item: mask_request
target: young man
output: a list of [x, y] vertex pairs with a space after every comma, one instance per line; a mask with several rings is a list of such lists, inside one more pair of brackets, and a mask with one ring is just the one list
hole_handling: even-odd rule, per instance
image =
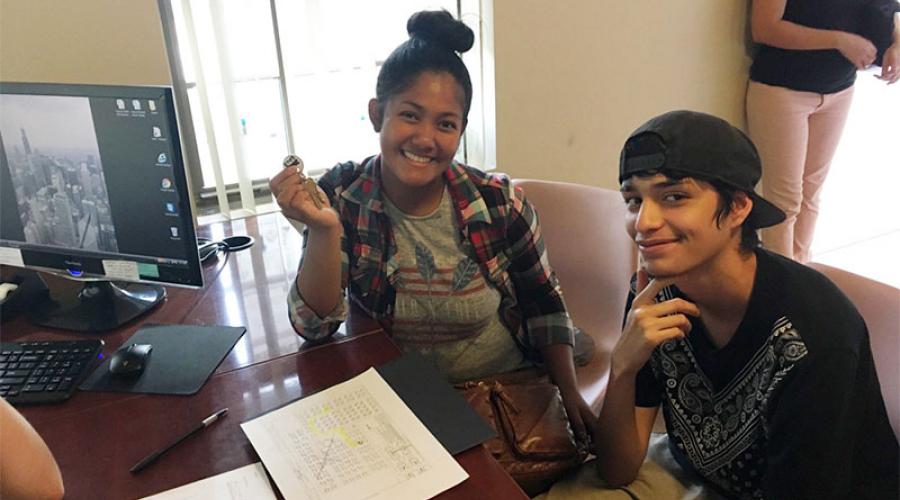
[[[847, 298], [824, 276], [804, 266], [759, 248], [755, 230], [781, 222], [783, 212], [753, 192], [762, 170], [756, 149], [743, 133], [721, 119], [695, 112], [675, 111], [651, 119], [629, 137], [621, 155], [619, 181], [628, 212], [627, 229], [637, 245], [642, 263], [634, 281], [622, 336], [613, 352], [609, 387], [595, 433], [600, 474], [614, 488], [643, 477], [650, 433], [660, 405], [663, 410], [676, 475], [695, 479], [707, 489], [732, 498], [800, 499], [898, 498], [898, 445], [887, 418], [870, 350], [865, 322]], [[664, 498], [661, 491], [651, 489], [653, 498]]]

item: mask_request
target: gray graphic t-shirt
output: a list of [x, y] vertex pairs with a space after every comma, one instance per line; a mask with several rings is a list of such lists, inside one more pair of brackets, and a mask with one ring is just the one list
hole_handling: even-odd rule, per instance
[[391, 221], [397, 245], [396, 296], [392, 337], [405, 352], [418, 352], [430, 361], [453, 382], [482, 377], [517, 369], [528, 365], [499, 316], [500, 293], [487, 282], [479, 271], [477, 263], [465, 254], [459, 238], [459, 230], [453, 213], [449, 193], [445, 191], [437, 211], [425, 216], [412, 216], [402, 212], [388, 200], [384, 200], [385, 210]]

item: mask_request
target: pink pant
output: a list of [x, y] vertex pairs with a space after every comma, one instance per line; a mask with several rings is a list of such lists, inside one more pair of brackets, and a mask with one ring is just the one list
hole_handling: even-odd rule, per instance
[[762, 162], [762, 193], [764, 197], [784, 210], [787, 216], [781, 224], [762, 230], [762, 240], [765, 248], [805, 263], [810, 259], [810, 250], [819, 209], [819, 197], [846, 120], [852, 99], [853, 87], [831, 94], [804, 92], [750, 81], [746, 97], [746, 107], [749, 135], [759, 151]]

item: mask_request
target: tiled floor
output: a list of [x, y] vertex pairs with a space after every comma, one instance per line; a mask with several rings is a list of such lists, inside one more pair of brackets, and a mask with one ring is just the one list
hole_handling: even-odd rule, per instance
[[884, 282], [900, 289], [900, 83], [888, 86], [873, 77], [871, 71], [859, 73], [851, 113], [822, 194], [821, 211], [812, 250], [814, 260]]

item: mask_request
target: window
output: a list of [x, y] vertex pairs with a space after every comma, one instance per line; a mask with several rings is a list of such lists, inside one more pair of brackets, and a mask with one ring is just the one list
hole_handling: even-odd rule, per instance
[[[220, 213], [227, 217], [237, 217], [273, 207], [258, 207], [272, 202], [266, 183], [280, 168], [282, 158], [291, 151], [301, 157], [313, 176], [340, 161], [362, 159], [378, 151], [378, 138], [368, 121], [367, 102], [374, 94], [376, 77], [382, 61], [397, 45], [407, 39], [405, 24], [411, 13], [425, 9], [445, 9], [463, 19], [476, 33], [476, 46], [464, 56], [476, 89], [466, 140], [459, 159], [481, 166], [489, 166], [484, 157], [483, 69], [482, 52], [482, 1], [393, 0], [389, 2], [358, 0], [162, 0], [163, 25], [170, 40], [174, 34], [173, 81], [187, 93], [200, 170], [193, 166], [193, 187], [200, 214]], [[233, 210], [236, 199], [240, 208]]]

